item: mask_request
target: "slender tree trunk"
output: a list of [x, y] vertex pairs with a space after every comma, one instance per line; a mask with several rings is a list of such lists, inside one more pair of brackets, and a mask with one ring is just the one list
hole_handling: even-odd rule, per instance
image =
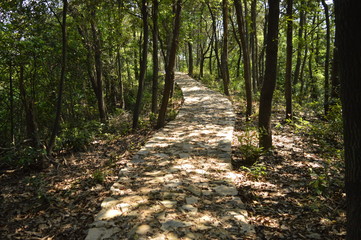
[[361, 2], [357, 0], [335, 0], [336, 26], [336, 40], [339, 53], [339, 64], [342, 98], [342, 110], [344, 125], [345, 172], [346, 208], [346, 216], [347, 220], [346, 227], [347, 232], [346, 237], [347, 240], [359, 240], [361, 235], [361, 142], [361, 100], [360, 96], [361, 88], [361, 63], [360, 59], [361, 53], [360, 22]]
[[39, 149], [40, 145], [40, 141], [38, 133], [38, 126], [35, 117], [34, 107], [34, 103], [33, 100], [28, 99], [28, 98], [25, 87], [24, 80], [24, 66], [22, 63], [20, 67], [19, 81], [19, 85], [20, 95], [24, 106], [26, 121], [26, 128], [27, 138], [30, 139], [31, 146], [35, 149]]
[[285, 85], [285, 89], [286, 111], [286, 119], [292, 119], [293, 115], [292, 106], [292, 85], [291, 81], [292, 73], [292, 55], [293, 47], [292, 43], [293, 33], [293, 0], [287, 0], [287, 11], [286, 15], [287, 21], [287, 53], [286, 68]]
[[14, 93], [12, 71], [12, 62], [10, 62], [9, 67], [9, 77], [10, 87], [9, 92], [10, 110], [10, 137], [11, 145], [15, 145], [14, 125]]
[[332, 67], [331, 78], [331, 85], [332, 83], [331, 90], [331, 95], [332, 103], [334, 104], [336, 99], [339, 99], [340, 97], [340, 88], [339, 73], [338, 69], [339, 65], [338, 57], [339, 59], [338, 53], [337, 44], [334, 48], [333, 53]]
[[174, 71], [176, 56], [178, 45], [178, 40], [180, 29], [181, 18], [182, 0], [177, 0], [176, 3], [175, 15], [174, 24], [174, 30], [172, 38], [171, 46], [171, 50], [168, 58], [169, 62], [167, 65], [165, 80], [165, 83], [163, 95], [161, 106], [159, 113], [159, 115], [157, 121], [157, 128], [162, 128], [165, 124], [165, 119], [170, 95], [174, 81]]
[[106, 114], [106, 107], [104, 99], [103, 86], [103, 68], [102, 57], [101, 42], [99, 34], [99, 32], [95, 23], [96, 14], [96, 10], [94, 8], [91, 13], [92, 17], [91, 24], [91, 28], [94, 44], [93, 42], [94, 52], [95, 67], [96, 87], [96, 94], [98, 106], [100, 121], [104, 123], [105, 123], [107, 117]]
[[252, 113], [252, 94], [251, 75], [251, 71], [249, 53], [247, 40], [245, 36], [245, 23], [243, 15], [242, 4], [240, 0], [234, 0], [235, 8], [236, 10], [237, 20], [239, 31], [242, 47], [242, 51], [244, 71], [243, 70], [244, 75], [246, 91], [246, 100], [247, 102], [246, 115], [247, 120]]
[[151, 109], [152, 113], [156, 113], [157, 112], [158, 98], [158, 74], [159, 70], [158, 51], [158, 31], [159, 33], [158, 26], [158, 8], [159, 4], [158, 0], [153, 0], [153, 14], [152, 18], [153, 22], [153, 35], [152, 33], [153, 41], [153, 67], [152, 88], [152, 102]]
[[188, 72], [189, 76], [192, 76], [193, 74], [193, 49], [192, 42], [188, 41], [188, 65], [189, 63]]
[[257, 28], [257, 22], [256, 24], [257, 18], [257, 0], [253, 0], [251, 6], [251, 16], [252, 22], [251, 27], [252, 25], [251, 38], [251, 48], [252, 68], [253, 90], [254, 94], [257, 92], [258, 88], [258, 47]]
[[223, 83], [224, 92], [226, 96], [230, 96], [229, 89], [229, 84], [230, 82], [228, 64], [228, 0], [222, 0], [223, 30], [223, 46], [221, 58], [221, 67]]
[[219, 56], [218, 40], [217, 33], [217, 29], [216, 18], [210, 5], [207, 1], [206, 3], [208, 8], [211, 15], [212, 23], [213, 34], [214, 44], [214, 49], [216, 60], [217, 66], [217, 70], [219, 71], [221, 64], [221, 62]]
[[142, 57], [140, 67], [140, 74], [138, 82], [138, 89], [135, 107], [133, 115], [133, 129], [134, 129], [138, 128], [139, 118], [141, 108], [141, 104], [143, 96], [144, 83], [147, 66], [148, 41], [149, 36], [148, 21], [148, 11], [147, 0], [142, 0], [142, 8], [141, 8], [143, 24], [143, 44]]
[[329, 69], [330, 49], [330, 23], [328, 6], [325, 0], [321, 0], [325, 13], [326, 23], [326, 48], [325, 65], [325, 69], [324, 76], [325, 74], [324, 85], [324, 114], [327, 115], [329, 110], [329, 104], [330, 106], [329, 100], [330, 96], [329, 77]]
[[119, 101], [119, 106], [122, 110], [123, 109], [125, 108], [124, 93], [124, 87], [122, 75], [122, 62], [119, 50], [118, 50], [117, 54], [117, 58], [118, 74], [119, 93], [119, 98], [118, 103]]
[[64, 87], [66, 69], [67, 59], [67, 41], [66, 20], [68, 3], [67, 0], [63, 0], [63, 15], [61, 29], [62, 27], [62, 53], [61, 68], [61, 72], [58, 91], [58, 95], [56, 109], [56, 114], [52, 131], [47, 148], [47, 155], [51, 155], [55, 144], [55, 138], [59, 131], [62, 106], [63, 89]]
[[297, 56], [295, 68], [293, 84], [295, 86], [298, 82], [300, 77], [300, 73], [302, 58], [302, 49], [304, 45], [303, 35], [305, 20], [306, 19], [305, 16], [304, 10], [300, 10], [300, 16], [298, 33], [298, 37]]
[[266, 150], [270, 149], [272, 146], [271, 118], [272, 102], [273, 94], [276, 86], [277, 68], [278, 44], [278, 37], [279, 15], [279, 0], [269, 0], [269, 11], [267, 40], [266, 57], [266, 62], [265, 77], [261, 92], [260, 100], [259, 115], [259, 126], [260, 134], [259, 145]]

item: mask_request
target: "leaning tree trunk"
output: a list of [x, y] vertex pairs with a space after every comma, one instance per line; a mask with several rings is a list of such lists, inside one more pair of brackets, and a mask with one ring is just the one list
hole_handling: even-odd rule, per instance
[[276, 86], [277, 68], [278, 44], [279, 11], [279, 0], [269, 0], [269, 9], [268, 26], [266, 54], [266, 63], [265, 76], [261, 92], [260, 100], [259, 113], [259, 127], [260, 135], [259, 144], [263, 149], [267, 150], [272, 147], [271, 117], [272, 103], [273, 94]]
[[149, 35], [148, 23], [148, 19], [147, 0], [142, 0], [142, 10], [141, 8], [143, 23], [143, 42], [142, 57], [140, 67], [140, 73], [138, 83], [138, 88], [136, 102], [133, 115], [133, 123], [132, 128], [135, 129], [138, 127], [140, 111], [141, 107], [141, 103], [143, 96], [144, 83], [147, 66], [148, 41]]
[[182, 0], [177, 0], [176, 5], [175, 17], [174, 22], [174, 30], [172, 38], [171, 46], [169, 54], [167, 68], [166, 67], [165, 84], [163, 94], [163, 96], [156, 127], [159, 128], [163, 127], [165, 124], [165, 118], [169, 100], [174, 82], [174, 70], [178, 45], [178, 39], [180, 30], [181, 14], [182, 4]]
[[346, 215], [347, 221], [346, 228], [347, 232], [346, 237], [347, 240], [359, 240], [361, 235], [361, 140], [361, 100], [360, 96], [361, 88], [361, 63], [360, 59], [361, 53], [361, 40], [360, 21], [361, 3], [357, 0], [335, 0], [336, 26], [336, 40], [339, 53], [339, 68], [342, 96], [342, 103], [344, 126], [345, 167], [346, 165], [345, 178], [346, 200]]
[[293, 15], [292, 17], [293, 11], [292, 9], [293, 5], [293, 0], [287, 0], [287, 11], [286, 15], [287, 21], [287, 53], [286, 68], [285, 85], [285, 89], [286, 111], [286, 119], [292, 119], [293, 115], [292, 106], [292, 82], [291, 84], [292, 78], [291, 80], [292, 74], [292, 54], [293, 48], [292, 44], [293, 32]]

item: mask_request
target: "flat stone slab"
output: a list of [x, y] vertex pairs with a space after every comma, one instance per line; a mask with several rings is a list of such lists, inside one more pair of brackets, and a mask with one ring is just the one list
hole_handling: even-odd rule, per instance
[[255, 239], [255, 229], [248, 221], [246, 211], [234, 184], [240, 176], [231, 170], [231, 144], [235, 119], [235, 115], [230, 101], [222, 95], [205, 87], [185, 74], [177, 73], [175, 77], [176, 82], [183, 92], [184, 102], [175, 120], [169, 123], [155, 134], [135, 156], [119, 171], [119, 179], [111, 188], [112, 196], [105, 199], [101, 205], [102, 209], [95, 217], [95, 222], [89, 226], [89, 230], [86, 239], [96, 240], [105, 239], [111, 240], [130, 239]]

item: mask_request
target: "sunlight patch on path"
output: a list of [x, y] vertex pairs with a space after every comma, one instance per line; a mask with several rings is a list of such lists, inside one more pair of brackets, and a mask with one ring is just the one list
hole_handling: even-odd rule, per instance
[[184, 74], [177, 73], [176, 81], [182, 90], [184, 98], [184, 103], [179, 112], [177, 118], [161, 130], [157, 132], [120, 172], [118, 181], [111, 188], [112, 196], [104, 200], [102, 204], [102, 210], [95, 216], [95, 220], [88, 232], [86, 240], [111, 239], [157, 239], [161, 240], [172, 239], [253, 239], [255, 234], [253, 226], [248, 223], [247, 213], [235, 187], [234, 182], [241, 177], [236, 173], [231, 171], [231, 144], [235, 119], [233, 109], [229, 100], [220, 94], [208, 89], [198, 82]]

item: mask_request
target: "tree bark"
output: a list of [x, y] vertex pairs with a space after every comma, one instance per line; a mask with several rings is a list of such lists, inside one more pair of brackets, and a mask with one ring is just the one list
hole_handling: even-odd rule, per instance
[[292, 85], [291, 81], [292, 73], [292, 55], [293, 47], [292, 43], [293, 37], [293, 0], [287, 0], [287, 11], [286, 15], [287, 21], [287, 45], [286, 68], [285, 85], [285, 89], [286, 111], [286, 119], [292, 119], [293, 117], [292, 104]]
[[67, 27], [66, 23], [68, 4], [67, 0], [63, 0], [63, 13], [61, 29], [62, 29], [62, 53], [61, 68], [61, 72], [58, 91], [58, 95], [56, 107], [56, 114], [52, 131], [47, 147], [47, 155], [51, 155], [55, 144], [55, 140], [57, 133], [58, 135], [60, 124], [60, 120], [62, 108], [62, 101], [65, 78], [67, 59], [67, 34], [66, 27]]
[[188, 75], [191, 76], [193, 75], [193, 47], [192, 42], [188, 41], [188, 60], [189, 58], [188, 63], [189, 64], [188, 71]]
[[300, 10], [299, 25], [298, 34], [298, 38], [297, 55], [295, 68], [293, 84], [294, 86], [298, 83], [300, 76], [301, 65], [302, 59], [302, 49], [304, 45], [303, 32], [304, 30], [305, 18], [306, 20], [304, 10]]
[[347, 221], [346, 226], [347, 233], [346, 240], [356, 240], [360, 239], [361, 233], [361, 140], [361, 99], [360, 95], [361, 89], [361, 63], [360, 59], [361, 53], [360, 22], [361, 2], [357, 0], [335, 0], [336, 26], [336, 40], [339, 53], [339, 68], [342, 96], [342, 109], [344, 124], [344, 134], [345, 166], [346, 212]]
[[255, 95], [258, 89], [259, 80], [258, 75], [258, 48], [257, 27], [257, 22], [256, 24], [257, 18], [257, 0], [253, 0], [251, 4], [251, 21], [252, 19], [251, 28], [252, 26], [251, 35], [251, 52], [252, 66], [253, 92]]
[[229, 89], [229, 84], [230, 82], [228, 64], [228, 1], [226, 0], [222, 0], [223, 30], [223, 46], [221, 58], [221, 67], [223, 83], [224, 92], [226, 96], [230, 96]]
[[105, 100], [104, 102], [103, 83], [103, 68], [102, 57], [101, 42], [98, 29], [97, 28], [95, 21], [96, 15], [96, 11], [94, 8], [91, 13], [92, 17], [91, 24], [91, 28], [93, 40], [95, 66], [96, 87], [97, 86], [96, 90], [96, 94], [98, 106], [100, 121], [104, 123], [106, 123], [105, 122], [107, 118]]
[[279, 0], [269, 0], [269, 12], [268, 23], [266, 55], [266, 65], [264, 82], [262, 87], [260, 99], [259, 116], [259, 127], [260, 135], [259, 144], [263, 149], [267, 150], [272, 147], [271, 115], [273, 94], [276, 86], [277, 68], [278, 44], [279, 11]]
[[157, 112], [158, 98], [158, 74], [159, 70], [158, 51], [158, 34], [159, 30], [158, 29], [158, 10], [159, 4], [158, 0], [153, 0], [153, 9], [152, 14], [153, 14], [152, 18], [153, 24], [153, 35], [152, 33], [153, 41], [153, 67], [152, 88], [152, 102], [151, 109], [152, 113], [156, 113]]
[[182, 4], [182, 0], [177, 0], [176, 3], [175, 15], [174, 24], [174, 30], [172, 38], [171, 46], [171, 50], [170, 50], [168, 59], [169, 61], [167, 65], [166, 73], [165, 78], [165, 84], [163, 94], [163, 96], [156, 127], [159, 128], [164, 127], [166, 114], [169, 100], [173, 84], [174, 84], [174, 71], [176, 56], [178, 45], [178, 41], [180, 29], [181, 15]]
[[252, 113], [252, 92], [251, 73], [250, 60], [247, 40], [245, 36], [245, 23], [243, 15], [242, 4], [240, 0], [235, 0], [234, 2], [236, 11], [238, 28], [239, 28], [239, 32], [242, 46], [242, 51], [244, 71], [243, 71], [245, 83], [246, 93], [246, 100], [247, 102], [246, 113], [247, 120]]
[[20, 95], [24, 106], [26, 122], [26, 126], [27, 138], [30, 139], [31, 146], [35, 149], [39, 149], [40, 145], [40, 141], [38, 133], [38, 127], [35, 116], [34, 107], [34, 103], [32, 99], [28, 99], [28, 98], [25, 87], [24, 80], [24, 66], [22, 63], [20, 67], [19, 81], [19, 85]]
[[138, 82], [138, 88], [136, 102], [133, 115], [133, 123], [132, 128], [134, 129], [138, 128], [139, 118], [144, 88], [144, 83], [147, 66], [148, 41], [149, 36], [148, 21], [148, 11], [147, 0], [142, 0], [142, 6], [141, 8], [143, 24], [143, 42], [142, 53], [142, 57], [140, 65], [140, 74]]
[[330, 26], [329, 11], [328, 6], [325, 0], [321, 0], [324, 9], [326, 22], [326, 48], [325, 65], [324, 76], [325, 74], [324, 85], [324, 112], [325, 116], [327, 116], [329, 109], [330, 102], [329, 101], [330, 96], [329, 77], [329, 69], [330, 49]]

